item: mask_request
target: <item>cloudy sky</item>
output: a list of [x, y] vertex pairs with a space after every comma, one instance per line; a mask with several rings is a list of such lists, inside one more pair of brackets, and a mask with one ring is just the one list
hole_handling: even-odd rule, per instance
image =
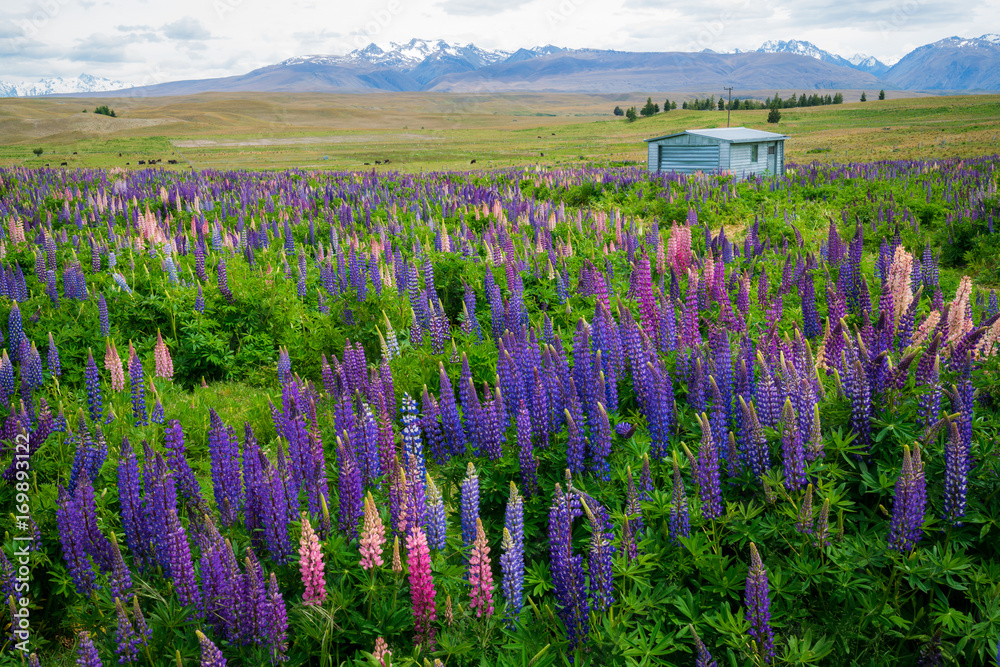
[[954, 35], [969, 37], [1000, 31], [1000, 0], [961, 3], [950, 0], [693, 0], [683, 3], [660, 0], [375, 0], [371, 2], [312, 0], [3, 0], [0, 10], [0, 80], [15, 81], [85, 73], [125, 80], [138, 85], [174, 80], [239, 74], [297, 55], [321, 53], [342, 54], [372, 42], [384, 45], [417, 37], [476, 44], [484, 48], [512, 50], [538, 45], [644, 51], [672, 51], [753, 49], [770, 39], [801, 39], [845, 57], [860, 52], [892, 62], [918, 46]]

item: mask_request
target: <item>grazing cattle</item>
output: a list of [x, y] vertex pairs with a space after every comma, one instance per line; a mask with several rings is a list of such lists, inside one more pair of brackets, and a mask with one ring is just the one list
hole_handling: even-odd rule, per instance
[[74, 151], [72, 154], [75, 155], [77, 155], [77, 152]]
[[383, 164], [389, 164], [390, 162], [390, 160], [389, 159], [385, 159], [383, 162]]
[[49, 167], [50, 166], [47, 162], [45, 165], [45, 167]]
[[130, 162], [126, 162], [125, 164], [126, 166], [130, 166]]
[[169, 159], [168, 162], [168, 164], [177, 164], [177, 160], [173, 159]]
[[139, 160], [138, 163], [140, 165], [144, 165], [145, 163], [145, 161], [143, 160]]
[[542, 138], [539, 134], [536, 138], [540, 139]]
[[382, 161], [380, 160], [375, 160], [375, 164], [377, 165], [381, 165], [382, 163]]
[[67, 162], [63, 162], [59, 165], [62, 166], [67, 166]]
[[118, 157], [122, 157], [122, 153], [120, 152], [118, 155]]
[[551, 136], [555, 136], [555, 135], [554, 131], [552, 134], [551, 132]]
[[470, 164], [476, 164], [477, 160], [476, 159], [472, 159], [470, 162]]
[[364, 162], [363, 165], [366, 166], [370, 166], [370, 163], [368, 162]]
[[542, 157], [544, 157], [544, 152], [541, 152], [540, 155]]

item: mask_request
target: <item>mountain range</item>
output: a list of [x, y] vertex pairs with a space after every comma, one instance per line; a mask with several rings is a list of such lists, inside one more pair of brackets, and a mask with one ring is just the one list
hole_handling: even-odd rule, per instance
[[85, 75], [71, 79], [47, 79], [35, 84], [0, 84], [0, 96], [68, 95], [89, 96], [157, 96], [217, 92], [343, 92], [414, 91], [484, 93], [543, 91], [619, 93], [633, 91], [705, 91], [731, 85], [742, 90], [793, 89], [895, 89], [937, 91], [1000, 91], [1000, 35], [987, 34], [975, 39], [951, 37], [917, 48], [892, 65], [861, 53], [847, 58], [824, 50], [805, 40], [768, 41], [755, 51], [713, 52], [633, 52], [587, 49], [565, 49], [550, 45], [508, 52], [433, 40], [413, 39], [405, 43], [392, 43], [385, 49], [373, 43], [344, 55], [309, 55], [296, 57], [240, 75], [211, 79], [179, 81], [129, 88], [127, 83]]

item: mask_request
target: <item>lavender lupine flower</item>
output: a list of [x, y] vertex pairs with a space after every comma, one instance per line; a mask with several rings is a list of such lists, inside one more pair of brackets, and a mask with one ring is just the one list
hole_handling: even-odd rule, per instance
[[717, 663], [711, 655], [696, 631], [692, 624], [688, 626], [694, 640], [696, 649], [696, 654], [695, 667], [717, 667]]
[[217, 267], [217, 279], [219, 291], [229, 303], [234, 303], [234, 296], [230, 289], [228, 281], [228, 275], [226, 263], [224, 258], [220, 257]]
[[959, 425], [953, 421], [947, 420], [949, 436], [945, 446], [944, 518], [955, 526], [961, 526], [966, 509], [968, 488], [968, 477], [970, 469], [970, 452], [959, 429]]
[[618, 435], [624, 439], [630, 438], [635, 431], [634, 425], [629, 422], [620, 422], [615, 425], [615, 430]]
[[75, 499], [60, 485], [58, 490], [59, 500], [56, 511], [56, 522], [58, 527], [64, 558], [78, 593], [87, 597], [96, 587], [96, 577], [91, 556], [86, 552], [89, 541], [86, 527], [80, 515]]
[[912, 457], [908, 446], [904, 445], [904, 451], [901, 471], [896, 483], [888, 541], [889, 547], [901, 553], [907, 552], [913, 548], [922, 536], [922, 529], [926, 500], [925, 478], [918, 445], [914, 446]]
[[479, 517], [479, 477], [472, 462], [468, 462], [467, 473], [461, 484], [461, 502], [462, 514], [461, 518], [463, 545], [468, 548], [476, 538], [476, 521]]
[[718, 449], [714, 441], [708, 417], [703, 414], [699, 419], [702, 431], [702, 440], [698, 452], [698, 459], [696, 472], [700, 498], [702, 503], [702, 512], [705, 519], [712, 520], [722, 516], [723, 510], [719, 465]]
[[119, 664], [133, 663], [138, 660], [138, 650], [143, 641], [137, 633], [122, 604], [121, 599], [116, 598], [115, 603], [117, 618], [116, 643], [116, 653], [119, 657]]
[[244, 502], [243, 488], [241, 478], [238, 442], [231, 427], [227, 427], [213, 408], [210, 412], [210, 426], [208, 436], [214, 497], [220, 511], [221, 524], [226, 526], [233, 525], [238, 520], [237, 513], [242, 510]]
[[16, 391], [14, 366], [10, 359], [6, 350], [3, 350], [0, 360], [0, 397], [2, 397], [4, 404], [7, 404]]
[[265, 615], [266, 619], [265, 633], [263, 644], [269, 648], [271, 657], [271, 664], [276, 665], [286, 661], [288, 623], [286, 606], [277, 583], [276, 573], [271, 572], [267, 587], [266, 599], [267, 603]]
[[93, 357], [92, 352], [88, 351], [88, 359], [84, 373], [87, 396], [88, 413], [92, 422], [97, 423], [103, 419], [103, 408], [99, 372]]
[[167, 518], [168, 532], [166, 538], [166, 543], [171, 575], [180, 603], [186, 606], [191, 606], [200, 615], [202, 611], [202, 599], [195, 578], [194, 566], [186, 533], [177, 516], [176, 511], [170, 509]]
[[582, 515], [581, 501], [577, 493], [571, 489], [564, 493], [560, 485], [556, 483], [554, 499], [549, 514], [550, 565], [557, 612], [567, 628], [570, 651], [574, 651], [589, 637], [589, 606], [586, 592], [582, 556], [572, 553], [572, 525], [575, 518]]
[[194, 308], [197, 313], [203, 314], [205, 309], [205, 302], [201, 282], [198, 282], [197, 287], [197, 294], [195, 299]]
[[427, 524], [427, 538], [430, 548], [440, 550], [446, 547], [446, 514], [442, 495], [429, 473], [426, 473], [426, 493], [428, 517]]
[[586, 439], [581, 429], [577, 424], [570, 410], [564, 409], [566, 419], [568, 436], [567, 445], [567, 465], [569, 470], [574, 473], [583, 473], [584, 469], [584, 460], [586, 448]]
[[358, 538], [358, 523], [363, 515], [362, 482], [360, 472], [352, 452], [348, 450], [338, 438], [339, 491], [339, 527], [349, 539]]
[[611, 428], [603, 402], [597, 401], [597, 408], [598, 414], [591, 440], [592, 452], [592, 468], [598, 479], [610, 480], [610, 467], [607, 459], [611, 453]]
[[466, 438], [455, 400], [454, 392], [450, 381], [444, 368], [443, 363], [439, 362], [440, 386], [440, 402], [442, 426], [451, 451], [455, 455], [464, 453]]
[[129, 358], [128, 367], [132, 398], [133, 414], [136, 426], [143, 426], [149, 424], [145, 400], [145, 382], [144, 373], [141, 362], [131, 342], [129, 344]]
[[679, 466], [677, 452], [673, 451], [673, 494], [669, 524], [670, 540], [677, 545], [681, 537], [690, 537], [690, 523], [688, 505]]
[[78, 653], [77, 663], [78, 667], [104, 667], [96, 647], [94, 645], [89, 633], [87, 631], [79, 632], [79, 638], [80, 642], [77, 649]]
[[107, 338], [110, 334], [110, 326], [108, 308], [103, 292], [98, 294], [98, 307], [101, 338]]
[[757, 652], [760, 658], [764, 663], [769, 664], [775, 657], [773, 638], [773, 631], [770, 624], [769, 599], [769, 584], [767, 574], [755, 544], [750, 542], [751, 562], [747, 577], [745, 593], [746, 619], [751, 625], [750, 634], [755, 643]]
[[635, 533], [642, 533], [645, 527], [642, 510], [631, 467], [627, 465], [626, 470], [627, 486], [625, 514], [626, 518], [630, 519], [634, 527]]
[[610, 518], [606, 509], [597, 500], [580, 493], [583, 508], [591, 527], [591, 542], [587, 565], [592, 609], [598, 611], [607, 611], [614, 602], [614, 590], [612, 573], [615, 548], [613, 544], [614, 534]]
[[805, 457], [801, 432], [798, 427], [796, 417], [790, 399], [786, 399], [785, 405], [782, 412], [782, 447], [784, 478], [784, 485], [789, 491], [801, 489], [807, 484], [805, 470]]
[[534, 454], [532, 440], [532, 429], [531, 420], [525, 402], [521, 400], [516, 419], [518, 453], [522, 484], [525, 491], [525, 495], [530, 497], [538, 489], [537, 474], [537, 460]]
[[201, 652], [201, 667], [227, 667], [227, 661], [221, 652], [207, 636], [199, 630], [196, 630], [196, 635], [199, 641]]

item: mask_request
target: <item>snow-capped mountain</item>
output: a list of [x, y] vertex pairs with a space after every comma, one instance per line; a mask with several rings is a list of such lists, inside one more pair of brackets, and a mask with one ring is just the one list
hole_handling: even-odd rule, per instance
[[1000, 90], [1000, 35], [987, 33], [977, 38], [950, 37], [914, 49], [891, 68], [884, 78], [898, 87], [917, 90]]
[[384, 49], [373, 43], [363, 48], [355, 50], [342, 57], [342, 62], [360, 61], [384, 67], [388, 67], [404, 71], [415, 68], [429, 58], [457, 58], [467, 60], [478, 68], [504, 60], [511, 54], [502, 50], [490, 51], [482, 49], [473, 44], [462, 45], [441, 40], [427, 40], [415, 38], [404, 44], [391, 42], [388, 49]]
[[112, 91], [130, 88], [133, 84], [123, 81], [89, 75], [83, 73], [77, 77], [71, 77], [67, 78], [59, 77], [46, 78], [36, 82], [18, 82], [14, 83], [0, 81], [0, 97], [29, 97], [47, 95]]
[[863, 54], [856, 54], [846, 59], [854, 68], [862, 71], [869, 72], [877, 76], [881, 76], [889, 70], [890, 66], [874, 57]]

